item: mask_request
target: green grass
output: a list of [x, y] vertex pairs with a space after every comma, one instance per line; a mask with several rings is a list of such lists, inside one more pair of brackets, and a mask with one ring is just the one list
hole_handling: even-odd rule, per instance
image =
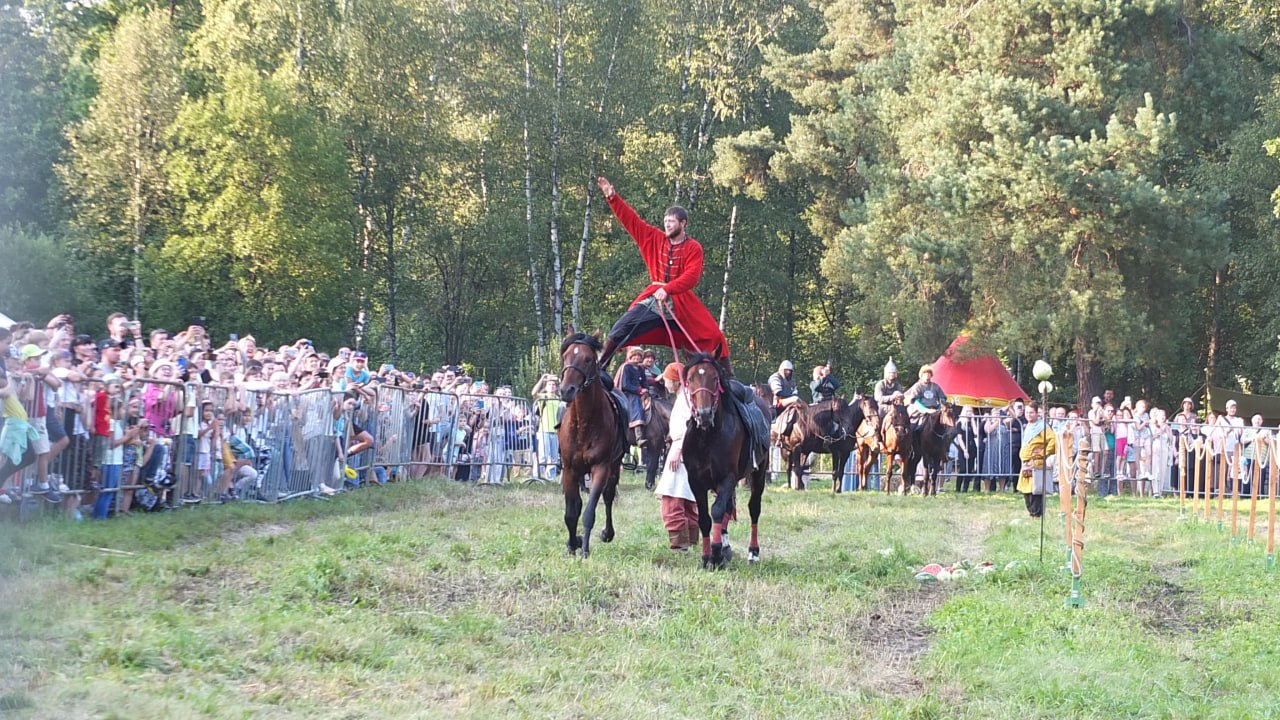
[[[212, 507], [98, 523], [46, 522], [0, 528], [0, 715], [24, 718], [698, 717], [703, 718], [1280, 718], [1280, 573], [1267, 575], [1261, 549], [1233, 546], [1215, 524], [1179, 520], [1175, 501], [1111, 500], [1090, 506], [1083, 609], [1069, 610], [1056, 500], [1050, 500], [1044, 564], [1039, 563], [1039, 524], [1026, 519], [1019, 496], [945, 496], [929, 499], [769, 490], [761, 527], [764, 563], [711, 573], [699, 569], [698, 558], [667, 551], [655, 500], [629, 476], [620, 495], [615, 543], [595, 543], [589, 560], [566, 558], [559, 490], [546, 487], [466, 487], [439, 480], [369, 489], [324, 502]], [[962, 559], [995, 561], [1000, 571], [948, 584], [921, 586], [911, 567]], [[745, 552], [745, 525], [731, 533], [740, 557]]]

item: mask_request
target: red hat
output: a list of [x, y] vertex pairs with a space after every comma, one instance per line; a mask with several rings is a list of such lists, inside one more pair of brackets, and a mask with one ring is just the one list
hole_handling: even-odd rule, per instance
[[684, 367], [680, 362], [672, 362], [666, 366], [662, 374], [663, 378], [673, 381], [679, 381], [683, 375]]

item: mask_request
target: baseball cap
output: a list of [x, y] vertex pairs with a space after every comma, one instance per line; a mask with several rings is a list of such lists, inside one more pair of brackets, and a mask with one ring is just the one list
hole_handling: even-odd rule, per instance
[[33, 344], [25, 344], [20, 351], [20, 357], [24, 360], [40, 357], [48, 352], [46, 349], [41, 348], [37, 345]]
[[362, 351], [355, 351], [352, 355], [352, 359], [367, 359], [367, 354]]
[[119, 384], [123, 381], [120, 376], [114, 373], [109, 373], [103, 376], [102, 381], [105, 384]]
[[108, 339], [101, 341], [98, 346], [101, 351], [112, 347], [120, 348], [121, 349], [129, 347], [128, 343], [124, 341], [117, 341], [108, 337]]

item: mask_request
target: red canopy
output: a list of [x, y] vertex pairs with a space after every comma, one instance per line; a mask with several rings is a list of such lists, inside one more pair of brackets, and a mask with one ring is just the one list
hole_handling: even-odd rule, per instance
[[1004, 407], [1017, 398], [1029, 398], [1029, 394], [1023, 391], [1003, 364], [995, 356], [988, 354], [969, 357], [961, 349], [968, 341], [968, 336], [961, 335], [955, 339], [948, 349], [933, 364], [934, 381], [942, 388], [951, 402], [976, 407]]

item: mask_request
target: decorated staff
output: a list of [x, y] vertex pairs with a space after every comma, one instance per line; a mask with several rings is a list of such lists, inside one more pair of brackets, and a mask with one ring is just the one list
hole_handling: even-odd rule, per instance
[[1081, 593], [1082, 563], [1084, 544], [1085, 522], [1088, 500], [1088, 491], [1091, 480], [1090, 470], [1091, 450], [1087, 443], [1082, 443], [1076, 456], [1075, 473], [1076, 479], [1074, 511], [1071, 517], [1071, 552], [1070, 568], [1072, 579], [1071, 593], [1067, 601], [1069, 607], [1083, 607], [1085, 603]]

